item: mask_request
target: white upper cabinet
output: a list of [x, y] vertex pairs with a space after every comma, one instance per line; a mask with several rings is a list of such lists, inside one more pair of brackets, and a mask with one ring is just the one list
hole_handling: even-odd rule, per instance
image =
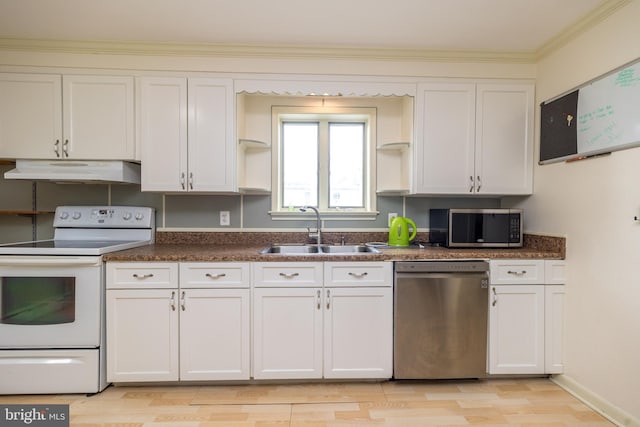
[[134, 78], [127, 76], [96, 76], [32, 74], [2, 74], [0, 76], [0, 156], [8, 158], [35, 159], [114, 159], [135, 160], [134, 89]]
[[456, 84], [430, 83], [418, 85], [416, 112], [417, 135], [415, 147], [414, 189], [416, 193], [450, 194], [468, 193], [471, 187], [470, 176], [474, 176], [475, 140], [475, 84]]
[[60, 75], [34, 74], [18, 74], [0, 73], [0, 157], [7, 158], [55, 158], [55, 142], [60, 140], [62, 136], [62, 100], [61, 79]]
[[235, 191], [235, 157], [236, 153], [233, 132], [233, 85], [231, 79], [206, 78], [178, 78], [150, 77], [140, 79], [141, 116], [142, 180], [141, 190], [146, 191], [169, 191], [222, 192]]
[[134, 92], [134, 78], [126, 76], [65, 76], [63, 78], [63, 126], [62, 157], [77, 159], [114, 159], [131, 160], [135, 158]]
[[533, 120], [534, 94], [533, 83], [469, 83], [419, 83], [416, 107], [416, 132], [414, 178], [414, 192], [418, 194], [466, 194], [489, 195], [532, 194], [533, 144]]
[[476, 128], [475, 191], [480, 194], [532, 194], [534, 99], [534, 91], [533, 84], [497, 84], [477, 84], [476, 111]]

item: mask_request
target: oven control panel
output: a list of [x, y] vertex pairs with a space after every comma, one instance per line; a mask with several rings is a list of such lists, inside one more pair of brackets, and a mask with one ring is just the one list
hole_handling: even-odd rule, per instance
[[153, 228], [155, 224], [155, 209], [148, 207], [120, 206], [60, 206], [56, 208], [54, 223], [54, 228]]

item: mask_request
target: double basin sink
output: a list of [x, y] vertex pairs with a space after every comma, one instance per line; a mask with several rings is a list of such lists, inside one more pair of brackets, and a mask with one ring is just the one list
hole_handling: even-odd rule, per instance
[[376, 248], [365, 245], [327, 245], [323, 244], [319, 245], [309, 244], [272, 244], [260, 251], [261, 254], [299, 255], [329, 255], [333, 254], [338, 255], [377, 254], [381, 252]]

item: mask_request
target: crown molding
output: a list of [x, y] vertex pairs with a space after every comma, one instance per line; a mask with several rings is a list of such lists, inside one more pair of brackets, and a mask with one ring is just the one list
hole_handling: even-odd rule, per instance
[[159, 42], [82, 41], [31, 39], [6, 39], [0, 39], [0, 50], [54, 53], [164, 56], [271, 58], [276, 59], [331, 59], [354, 60], [402, 61], [457, 62], [534, 63], [536, 58], [535, 52], [510, 52], [483, 50], [439, 50], [374, 48], [297, 46], [289, 45], [244, 45], [212, 44], [194, 44]]
[[537, 62], [565, 45], [590, 28], [596, 25], [626, 6], [634, 0], [609, 0], [574, 24], [566, 29], [543, 45], [536, 53], [535, 63]]

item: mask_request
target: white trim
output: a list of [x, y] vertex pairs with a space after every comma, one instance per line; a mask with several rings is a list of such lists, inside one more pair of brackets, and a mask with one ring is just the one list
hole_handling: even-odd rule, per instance
[[597, 394], [586, 388], [581, 384], [566, 375], [552, 376], [550, 380], [559, 386], [610, 421], [619, 426], [632, 427], [640, 427], [640, 419], [636, 418], [632, 415], [621, 409]]

